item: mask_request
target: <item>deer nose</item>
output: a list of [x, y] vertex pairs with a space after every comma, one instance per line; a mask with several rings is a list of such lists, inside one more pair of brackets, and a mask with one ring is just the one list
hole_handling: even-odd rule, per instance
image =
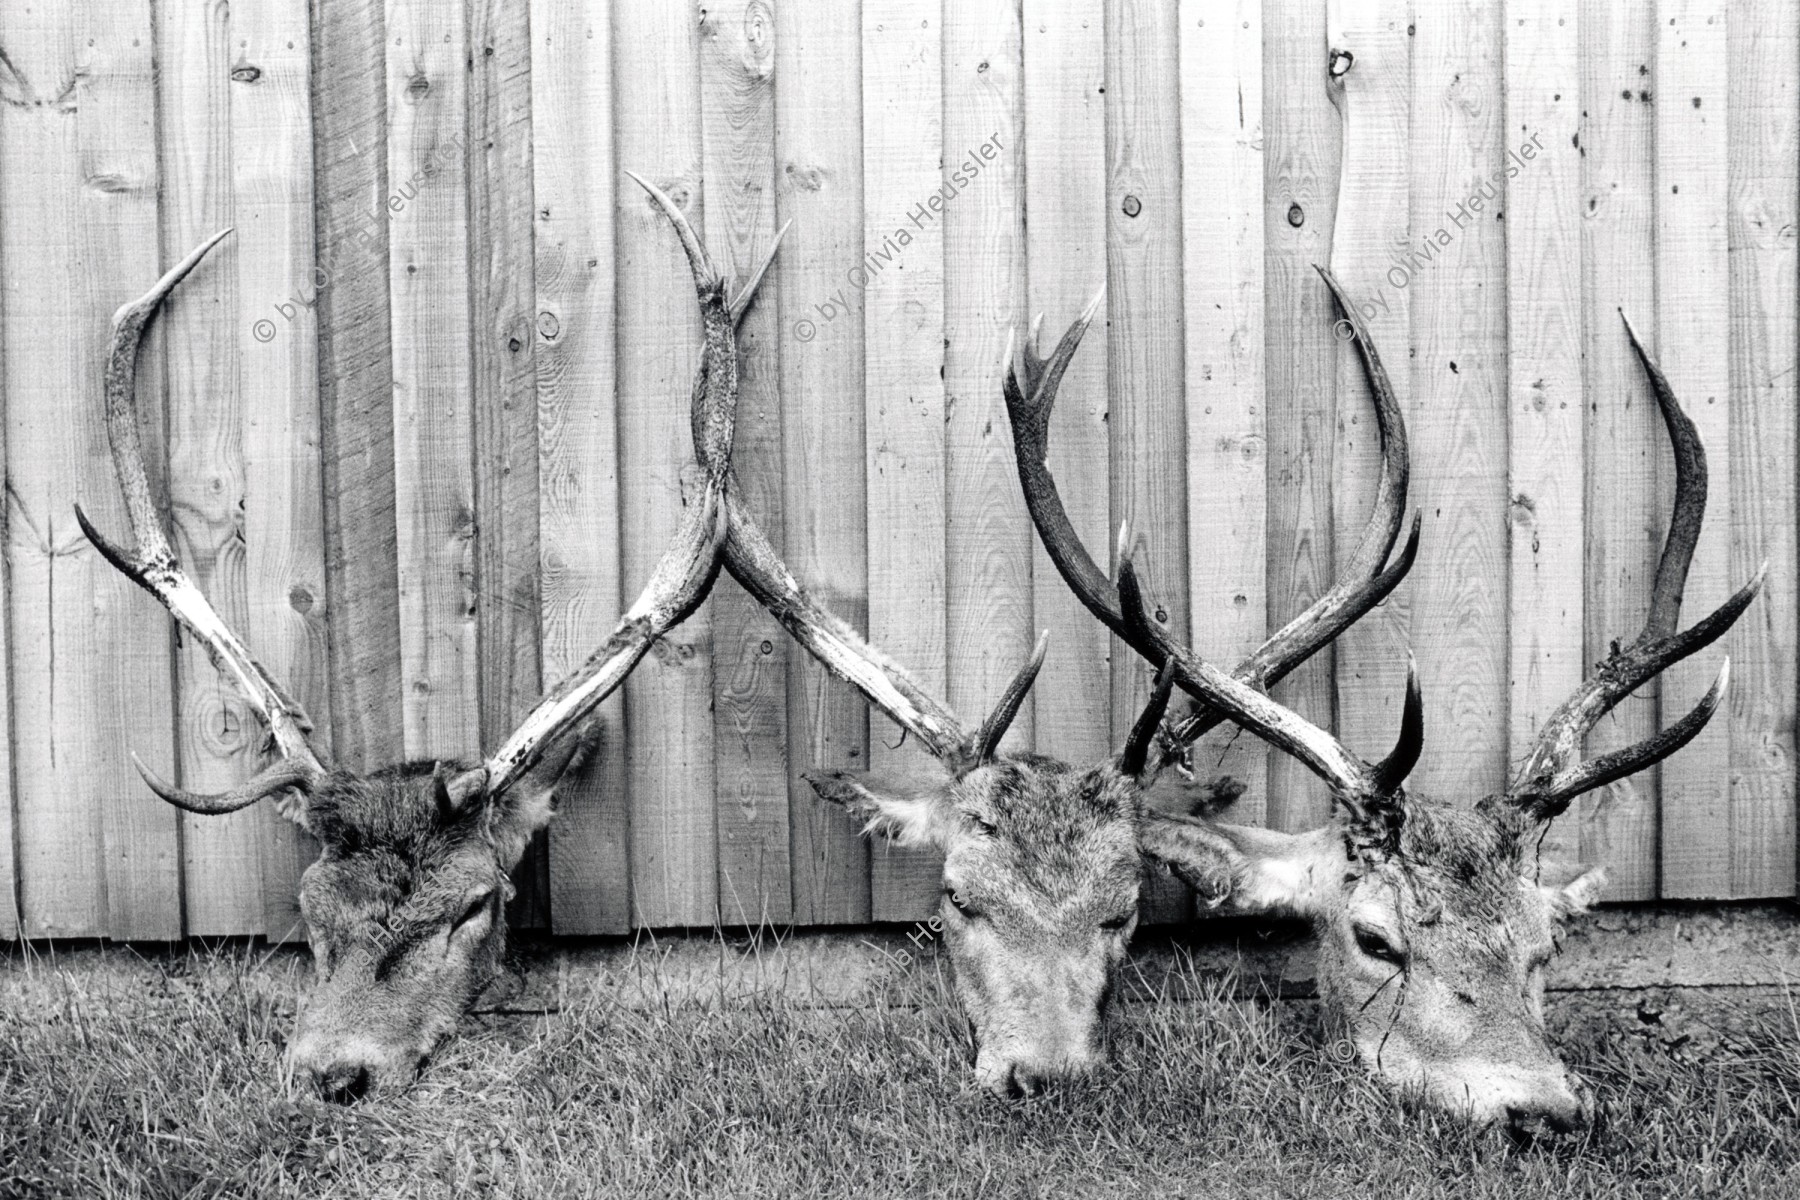
[[322, 1098], [332, 1103], [349, 1104], [361, 1099], [368, 1091], [371, 1083], [370, 1071], [366, 1065], [343, 1063], [335, 1065], [316, 1075], [316, 1083]]
[[1038, 1096], [1045, 1090], [1048, 1082], [1047, 1075], [1030, 1067], [1020, 1064], [1014, 1064], [1004, 1076], [1002, 1091], [1006, 1099], [1013, 1100]]
[[1586, 1128], [1592, 1121], [1594, 1105], [1593, 1093], [1584, 1085], [1575, 1085], [1554, 1096], [1525, 1105], [1507, 1106], [1507, 1127], [1514, 1136], [1528, 1139], [1548, 1135], [1573, 1133]]

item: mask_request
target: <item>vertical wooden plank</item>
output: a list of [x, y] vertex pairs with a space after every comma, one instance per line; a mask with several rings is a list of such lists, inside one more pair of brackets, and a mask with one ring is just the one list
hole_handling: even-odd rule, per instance
[[[787, 788], [787, 638], [777, 622], [740, 588], [728, 585], [714, 599], [714, 727], [720, 920], [729, 925], [787, 924], [791, 914]], [[775, 15], [765, 0], [725, 0], [699, 9], [704, 190], [708, 197], [706, 235], [710, 251], [728, 278], [747, 279], [770, 245], [775, 229]], [[783, 448], [778, 303], [767, 297], [747, 313], [740, 327], [740, 404], [733, 461], [740, 495], [763, 529], [782, 530]], [[797, 408], [812, 397], [800, 395]]]
[[[1185, 0], [1180, 12], [1184, 273], [1190, 603], [1194, 645], [1227, 669], [1262, 643], [1267, 633], [1267, 500], [1264, 367], [1263, 87], [1260, 3], [1245, 0], [1226, 8]], [[1193, 765], [1202, 775], [1227, 774], [1248, 785], [1232, 813], [1232, 820], [1261, 824], [1266, 820], [1268, 747], [1227, 724], [1196, 746]]]
[[[1025, 177], [1027, 316], [1033, 323], [1041, 317], [1045, 352], [1106, 281], [1105, 13], [1103, 0], [1027, 0], [1023, 7]], [[1114, 751], [1110, 714], [1110, 633], [1076, 600], [1033, 535], [1032, 579], [1034, 628], [1051, 630], [1053, 645], [1033, 692], [1037, 745], [1047, 753], [1077, 763], [1101, 759]], [[1052, 418], [1049, 463], [1077, 532], [1096, 554], [1112, 546], [1105, 309], [1064, 376]]]
[[390, 296], [388, 282], [387, 156], [377, 151], [386, 135], [384, 20], [380, 3], [312, 6], [316, 260], [312, 290], [296, 296], [299, 303], [316, 303], [326, 543], [326, 581], [332, 691], [332, 741], [337, 762], [352, 770], [392, 762], [405, 742], [400, 668]]
[[[536, 394], [530, 62], [528, 8], [502, 0], [472, 3], [469, 16], [469, 200], [472, 365], [476, 400], [474, 438], [478, 665], [481, 745], [497, 747], [542, 693], [540, 652], [538, 411]], [[541, 831], [513, 873], [518, 893], [507, 914], [515, 927], [549, 928], [548, 838]]]
[[407, 0], [388, 0], [386, 17], [388, 282], [392, 317], [395, 508], [400, 621], [401, 697], [407, 759], [472, 758], [481, 751], [477, 643], [477, 527], [474, 491], [473, 420], [468, 222], [469, 180], [465, 164], [470, 79], [467, 28], [461, 8]]
[[[1660, 0], [1657, 7], [1655, 139], [1657, 318], [1656, 353], [1673, 390], [1698, 429], [1708, 453], [1710, 519], [1703, 525], [1683, 594], [1683, 615], [1690, 622], [1723, 602], [1731, 590], [1730, 562], [1732, 489], [1727, 146], [1728, 37], [1723, 4], [1696, 0]], [[1663, 896], [1685, 898], [1729, 894], [1732, 836], [1729, 774], [1732, 721], [1716, 721], [1662, 766], [1663, 804], [1661, 829]], [[1663, 674], [1662, 724], [1678, 720], [1704, 692], [1719, 667], [1716, 650], [1674, 665]], [[1672, 463], [1659, 488], [1663, 514], [1672, 502]]]
[[1500, 4], [1490, 0], [1463, 0], [1412, 14], [1411, 236], [1383, 288], [1410, 292], [1412, 402], [1407, 409], [1414, 503], [1425, 513], [1421, 547], [1412, 578], [1411, 640], [1426, 696], [1431, 732], [1410, 782], [1421, 791], [1469, 802], [1503, 787], [1507, 774], [1507, 438], [1504, 90]]
[[[1108, 389], [1112, 403], [1111, 510], [1116, 520], [1129, 520], [1148, 548], [1138, 561], [1156, 619], [1182, 640], [1189, 636], [1186, 455], [1179, 70], [1177, 7], [1171, 0], [1109, 0], [1106, 8], [1108, 201]], [[1114, 645], [1112, 679], [1113, 737], [1119, 743], [1149, 693], [1152, 676], [1147, 663], [1122, 645]], [[1189, 906], [1171, 879], [1147, 888], [1142, 911], [1147, 922], [1178, 918]]]
[[[634, 184], [617, 192], [618, 287], [616, 336], [619, 392], [621, 531], [625, 596], [638, 593], [677, 522], [680, 505], [693, 495], [692, 450], [686, 407], [698, 350], [698, 320], [689, 270], [666, 221]], [[711, 649], [712, 623], [709, 604], [683, 624], [635, 672], [625, 688], [629, 740], [633, 921], [641, 926], [709, 925], [717, 915]], [[699, 62], [695, 13], [685, 5], [626, 5], [615, 8], [614, 64], [619, 164], [654, 182], [682, 205], [697, 228], [702, 227]]]
[[[790, 0], [777, 6], [776, 69], [777, 217], [794, 222], [776, 265], [777, 295], [760, 300], [778, 312], [786, 560], [806, 585], [843, 619], [866, 630], [869, 610], [865, 447], [863, 311], [908, 271], [910, 252], [890, 242], [891, 228], [869, 238], [865, 259], [863, 186], [862, 5], [841, 0]], [[787, 697], [789, 818], [792, 920], [798, 924], [865, 923], [870, 919], [869, 845], [840, 806], [820, 802], [801, 771], [867, 768], [869, 744], [866, 706], [856, 691], [834, 680], [810, 655], [789, 652]]]
[[[1577, 0], [1509, 0], [1503, 22], [1506, 112], [1500, 139], [1505, 158], [1506, 323], [1509, 345], [1507, 401], [1510, 425], [1509, 527], [1511, 536], [1509, 757], [1514, 764], [1528, 754], [1545, 719], [1582, 683], [1587, 663], [1583, 645], [1585, 513], [1581, 339], [1579, 14]], [[1553, 823], [1541, 846], [1543, 858], [1568, 864], [1580, 855], [1579, 815]]]
[[[181, 930], [175, 813], [144, 792], [128, 757], [134, 748], [158, 771], [172, 769], [170, 635], [166, 614], [100, 558], [75, 527], [69, 506], [78, 500], [102, 529], [126, 527], [102, 422], [101, 379], [111, 312], [158, 277], [152, 21], [148, 5], [48, 7], [9, 3], [0, 8], [0, 27], [7, 29], [0, 136], [8, 167], [0, 173], [0, 270], [8, 490], [9, 629], [13, 634], [15, 826], [22, 933], [29, 937], [95, 936], [169, 939]], [[139, 388], [153, 481], [161, 478], [161, 363], [154, 346], [143, 357]]]
[[[1009, 337], [1023, 325], [1024, 235], [1022, 224], [1022, 34], [1018, 9], [1004, 0], [945, 5], [943, 96], [943, 186], [925, 199], [927, 218], [943, 223], [946, 401], [946, 579], [949, 704], [968, 722], [978, 721], [994, 703], [1031, 651], [1031, 531], [1017, 477], [999, 378]], [[1030, 708], [1022, 710], [1004, 746], [1031, 747]]]
[[[536, 0], [531, 8], [533, 169], [535, 202], [536, 357], [540, 451], [540, 541], [544, 678], [555, 681], [578, 667], [622, 612], [620, 591], [619, 442], [614, 346], [615, 160], [613, 156], [612, 0], [593, 0], [577, 6]], [[629, 927], [629, 828], [623, 695], [614, 694], [600, 709], [606, 730], [599, 760], [565, 799], [550, 832], [552, 915], [557, 934], [616, 933]]]
[[[1361, 311], [1408, 416], [1413, 466], [1409, 505], [1416, 510], [1430, 504], [1424, 468], [1430, 438], [1421, 439], [1411, 398], [1413, 382], [1405, 363], [1412, 336], [1409, 312], [1415, 300], [1393, 272], [1409, 251], [1410, 120], [1412, 39], [1407, 6], [1386, 0], [1335, 0], [1327, 6], [1327, 69], [1330, 94], [1342, 117], [1342, 158], [1330, 267]], [[1408, 595], [1417, 591], [1423, 567], [1415, 567], [1412, 580], [1338, 639], [1336, 660], [1337, 736], [1353, 749], [1371, 758], [1384, 754], [1397, 733], [1404, 690], [1410, 620]], [[1379, 449], [1366, 380], [1356, 349], [1340, 337], [1337, 345], [1336, 438], [1332, 460], [1335, 563], [1339, 572], [1347, 566], [1372, 507], [1379, 470]], [[1449, 735], [1437, 722], [1437, 708], [1428, 705], [1427, 741]], [[1434, 676], [1423, 677], [1430, 696]], [[1347, 328], [1333, 323], [1334, 337]]]
[[[1582, 78], [1582, 158], [1584, 397], [1587, 406], [1586, 605], [1584, 666], [1603, 660], [1613, 639], [1629, 639], [1642, 626], [1666, 513], [1658, 507], [1655, 490], [1656, 465], [1667, 441], [1653, 399], [1620, 325], [1620, 312], [1628, 313], [1644, 337], [1655, 336], [1651, 76], [1654, 12], [1627, 12], [1604, 0], [1585, 0], [1579, 13]], [[1639, 900], [1656, 896], [1658, 875], [1656, 771], [1645, 771], [1581, 799], [1582, 860], [1608, 865], [1608, 900]], [[1635, 743], [1654, 732], [1657, 686], [1654, 681], [1620, 703], [1588, 736], [1586, 754], [1594, 757]]]
[[[1341, 141], [1337, 112], [1326, 89], [1318, 85], [1326, 36], [1325, 7], [1308, 0], [1271, 0], [1264, 9], [1265, 262], [1266, 288], [1264, 337], [1267, 386], [1267, 624], [1279, 629], [1330, 587], [1333, 576], [1331, 479], [1334, 450], [1336, 356], [1332, 331], [1338, 313], [1312, 266], [1330, 261]], [[1266, 818], [1271, 828], [1294, 831], [1317, 827], [1330, 818], [1331, 802], [1326, 786], [1294, 758], [1277, 752], [1269, 758]], [[1330, 728], [1335, 714], [1334, 647], [1327, 647], [1275, 687], [1276, 699]]]
[[[908, 668], [922, 687], [947, 697], [945, 477], [946, 463], [944, 236], [942, 223], [925, 205], [943, 183], [939, 167], [944, 149], [942, 104], [943, 34], [938, 5], [888, 0], [865, 0], [862, 13], [864, 188], [864, 237], [867, 248], [895, 245], [904, 258], [883, 286], [868, 291], [865, 316], [869, 615], [870, 640]], [[871, 907], [876, 921], [904, 920], [931, 909], [941, 882], [941, 860], [934, 852], [871, 846]], [[885, 774], [942, 780], [942, 770], [918, 747], [905, 745], [897, 726], [882, 716], [870, 726], [870, 763]], [[804, 316], [816, 333], [826, 314]]]
[[1792, 895], [1795, 889], [1795, 806], [1796, 598], [1796, 367], [1796, 203], [1800, 193], [1800, 141], [1795, 82], [1800, 73], [1800, 9], [1770, 0], [1746, 0], [1730, 10], [1728, 124], [1731, 356], [1730, 581], [1744, 580], [1767, 558], [1770, 568], [1764, 592], [1735, 628], [1726, 647], [1731, 656], [1731, 895], [1742, 898]]
[[[315, 722], [314, 740], [324, 751], [330, 745], [329, 636], [325, 618], [324, 535], [320, 476], [316, 330], [312, 310], [289, 300], [295, 287], [308, 283], [313, 263], [312, 161], [308, 22], [304, 4], [240, 6], [232, 11], [230, 58], [231, 173], [240, 313], [230, 333], [237, 337], [244, 468], [244, 539], [247, 621], [243, 636]], [[258, 807], [264, 932], [272, 941], [305, 938], [296, 898], [300, 874], [317, 855], [311, 840], [267, 803]]]
[[[172, 812], [145, 792], [128, 754], [147, 745], [152, 765], [174, 767], [172, 627], [160, 607], [98, 558], [66, 517], [71, 496], [58, 488], [54, 510], [43, 511], [45, 540], [59, 556], [73, 548], [86, 569], [56, 571], [50, 667], [63, 668], [51, 691], [52, 761], [73, 765], [74, 773], [57, 772], [45, 781], [57, 788], [99, 785], [106, 934], [116, 939], [172, 939], [181, 928], [177, 823]], [[79, 189], [74, 206], [81, 230], [76, 247], [85, 281], [78, 326], [86, 336], [76, 343], [79, 408], [84, 454], [76, 496], [102, 494], [108, 528], [125, 529], [99, 402], [112, 313], [118, 304], [139, 294], [165, 269], [155, 250], [160, 170], [156, 156], [154, 31], [151, 11], [83, 9], [84, 34], [75, 55], [94, 55], [75, 75]], [[160, 328], [140, 361], [138, 399], [147, 434], [145, 451], [154, 488], [163, 477], [164, 379], [160, 349], [167, 344]], [[63, 209], [24, 226], [28, 235], [67, 217]], [[21, 314], [40, 328], [58, 318], [36, 307]], [[60, 294], [73, 276], [52, 270], [44, 276]], [[67, 120], [54, 99], [40, 110], [47, 120]], [[62, 198], [54, 190], [44, 198], [54, 204]], [[15, 496], [27, 495], [10, 476]], [[76, 824], [85, 837], [93, 826]]]
[[[235, 325], [239, 324], [236, 271], [200, 271], [184, 285], [184, 302], [163, 317], [167, 353], [169, 482], [172, 544], [183, 566], [232, 629], [248, 627], [243, 535], [244, 471]], [[229, 10], [178, 4], [158, 8], [158, 141], [162, 162], [162, 241], [174, 257], [235, 221], [230, 184]], [[182, 785], [203, 792], [221, 791], [252, 773], [260, 765], [263, 730], [230, 680], [195, 639], [181, 638], [177, 658], [177, 765]], [[186, 932], [200, 937], [262, 932], [261, 852], [257, 842], [261, 813], [244, 811], [224, 816], [182, 815]]]

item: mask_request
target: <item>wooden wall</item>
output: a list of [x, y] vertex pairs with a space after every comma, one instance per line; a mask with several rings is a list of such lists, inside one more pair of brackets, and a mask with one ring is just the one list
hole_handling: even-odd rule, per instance
[[[1424, 548], [1406, 586], [1277, 694], [1373, 755], [1392, 737], [1409, 646], [1423, 674], [1430, 733], [1416, 788], [1469, 799], [1499, 786], [1544, 717], [1611, 644], [1639, 628], [1671, 491], [1670, 456], [1617, 312], [1648, 336], [1710, 449], [1711, 509], [1686, 595], [1691, 619], [1769, 560], [1769, 586], [1728, 639], [1625, 702], [1592, 737], [1598, 753], [1686, 712], [1729, 652], [1731, 695], [1706, 735], [1664, 766], [1589, 796], [1551, 831], [1548, 853], [1610, 864], [1614, 899], [1789, 896], [1795, 892], [1796, 206], [1800, 190], [1800, 16], [1789, 1], [1347, 0], [723, 0], [703, 6], [599, 0], [346, 0], [329, 4], [0, 0], [0, 379], [7, 478], [0, 828], [0, 936], [294, 935], [294, 886], [310, 848], [267, 807], [213, 820], [176, 814], [138, 783], [130, 753], [198, 788], [250, 772], [259, 730], [225, 680], [78, 533], [72, 503], [122, 529], [98, 403], [108, 315], [214, 228], [238, 231], [169, 304], [140, 376], [156, 476], [188, 568], [353, 766], [490, 749], [544, 685], [581, 660], [648, 575], [693, 477], [684, 408], [699, 337], [676, 241], [621, 171], [638, 170], [680, 200], [728, 270], [746, 270], [785, 220], [794, 226], [747, 326], [738, 464], [748, 500], [805, 582], [967, 715], [985, 710], [1042, 627], [1055, 631], [1051, 660], [1011, 740], [1076, 759], [1108, 753], [1148, 689], [1147, 671], [1079, 610], [1037, 546], [1018, 493], [998, 378], [1008, 337], [1041, 312], [1052, 338], [1104, 283], [1106, 307], [1062, 388], [1051, 462], [1078, 527], [1097, 550], [1124, 517], [1148, 538], [1147, 578], [1166, 619], [1212, 659], [1230, 662], [1320, 593], [1354, 546], [1377, 468], [1365, 386], [1312, 264], [1328, 264], [1359, 299], [1407, 406]], [[867, 844], [799, 778], [810, 767], [929, 767], [727, 580], [610, 704], [604, 761], [526, 864], [516, 923], [573, 934], [652, 926], [851, 923], [921, 916], [937, 887], [930, 857]], [[1203, 759], [1252, 782], [1240, 815], [1292, 830], [1324, 818], [1326, 795], [1296, 764], [1220, 732]], [[983, 144], [996, 153], [962, 186], [951, 175]]]

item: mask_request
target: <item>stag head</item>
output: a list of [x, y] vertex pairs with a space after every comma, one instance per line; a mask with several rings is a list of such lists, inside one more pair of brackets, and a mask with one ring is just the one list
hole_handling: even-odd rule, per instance
[[716, 577], [727, 517], [724, 499], [738, 390], [734, 325], [762, 276], [761, 269], [733, 302], [680, 211], [656, 193], [680, 231], [692, 266], [708, 346], [722, 364], [692, 396], [693, 431], [712, 467], [638, 599], [582, 667], [556, 685], [490, 757], [480, 762], [415, 762], [360, 774], [332, 767], [311, 738], [312, 722], [257, 661], [179, 566], [149, 488], [136, 412], [135, 361], [143, 333], [171, 291], [229, 231], [214, 236], [165, 275], [144, 297], [118, 310], [106, 376], [106, 425], [136, 549], [128, 552], [102, 536], [77, 507], [77, 518], [90, 541], [111, 564], [155, 597], [210, 652], [217, 669], [230, 677], [266, 727], [275, 762], [254, 778], [219, 796], [187, 792], [138, 765], [151, 789], [168, 803], [198, 814], [227, 814], [271, 796], [279, 812], [317, 838], [322, 852], [302, 878], [300, 900], [314, 957], [317, 981], [288, 1046], [292, 1071], [330, 1100], [347, 1101], [410, 1082], [495, 974], [506, 942], [502, 906], [511, 891], [508, 875], [533, 835], [552, 819], [560, 786], [579, 771], [599, 743], [597, 707], [627, 676], [657, 640], [698, 608]]
[[[1434, 1105], [1522, 1133], [1571, 1131], [1587, 1125], [1594, 1107], [1591, 1092], [1563, 1063], [1546, 1036], [1543, 1008], [1544, 975], [1563, 919], [1590, 906], [1604, 887], [1604, 870], [1597, 867], [1558, 887], [1540, 882], [1535, 853], [1545, 824], [1563, 812], [1576, 796], [1660, 761], [1690, 741], [1712, 717], [1728, 681], [1728, 662], [1694, 711], [1640, 744], [1582, 763], [1582, 738], [1619, 701], [1668, 667], [1721, 637], [1762, 586], [1762, 572], [1719, 609], [1685, 632], [1677, 632], [1680, 596], [1704, 512], [1707, 466], [1699, 437], [1653, 360], [1627, 325], [1674, 444], [1677, 479], [1675, 506], [1644, 629], [1628, 647], [1617, 649], [1549, 719], [1506, 793], [1454, 804], [1410, 793], [1403, 784], [1424, 736], [1418, 682], [1410, 673], [1401, 741], [1405, 752], [1378, 767], [1363, 763], [1323, 731], [1261, 695], [1220, 698], [1238, 722], [1301, 759], [1331, 785], [1335, 803], [1332, 824], [1306, 833], [1287, 834], [1171, 815], [1147, 815], [1142, 833], [1143, 848], [1215, 902], [1239, 914], [1286, 914], [1313, 922], [1318, 938], [1318, 981], [1324, 1008], [1372, 1071]], [[1182, 686], [1208, 683], [1192, 659], [1172, 654]]]
[[[1086, 1073], [1106, 1058], [1106, 1026], [1117, 974], [1136, 923], [1142, 862], [1136, 843], [1143, 741], [1135, 737], [1117, 758], [1082, 767], [1030, 753], [996, 755], [923, 789], [846, 771], [808, 776], [820, 797], [843, 805], [868, 833], [885, 835], [899, 845], [933, 847], [945, 856], [939, 914], [958, 1001], [973, 1030], [976, 1047], [975, 1076], [981, 1085], [1007, 1098], [1037, 1094], [1050, 1080]], [[1169, 695], [1165, 686], [1147, 707], [1153, 732]]]
[[599, 722], [590, 715], [496, 803], [456, 801], [449, 792], [453, 767], [431, 762], [410, 763], [360, 776], [332, 771], [307, 795], [304, 825], [320, 841], [321, 855], [302, 876], [299, 899], [314, 959], [315, 983], [290, 1040], [289, 1057], [297, 1074], [314, 1082], [327, 1098], [347, 1100], [410, 1082], [498, 972], [507, 941], [502, 905], [514, 893], [508, 873], [555, 811], [559, 782], [575, 778], [599, 743]]

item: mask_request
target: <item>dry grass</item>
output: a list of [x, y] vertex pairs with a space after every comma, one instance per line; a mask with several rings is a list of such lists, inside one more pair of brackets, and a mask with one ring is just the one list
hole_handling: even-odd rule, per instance
[[1651, 1196], [1800, 1194], [1800, 1035], [1782, 997], [1715, 1002], [1739, 1032], [1707, 1038], [1674, 1033], [1659, 1007], [1559, 999], [1556, 1020], [1570, 1058], [1598, 1084], [1605, 1116], [1588, 1137], [1525, 1148], [1408, 1110], [1329, 1052], [1310, 1004], [1233, 999], [1229, 981], [1193, 976], [1175, 982], [1190, 1001], [1130, 1005], [1120, 1026], [1118, 1068], [1088, 1084], [1008, 1107], [969, 1086], [965, 1035], [929, 962], [892, 989], [891, 1003], [844, 1009], [803, 1008], [777, 994], [629, 1005], [597, 992], [549, 1016], [478, 1015], [405, 1097], [342, 1109], [288, 1093], [278, 1067], [303, 968], [293, 956], [264, 962], [242, 949], [180, 954], [114, 973], [72, 968], [40, 955], [12, 958], [0, 973], [0, 1196], [826, 1196]]

